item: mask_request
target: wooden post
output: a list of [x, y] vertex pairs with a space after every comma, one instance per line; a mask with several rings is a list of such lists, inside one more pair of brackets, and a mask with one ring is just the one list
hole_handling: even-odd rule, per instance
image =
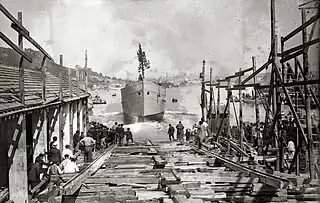
[[201, 96], [201, 103], [202, 115], [202, 119], [204, 119], [205, 121], [206, 117], [206, 104], [205, 97], [206, 99], [205, 94], [206, 94], [205, 89], [205, 62], [206, 64], [205, 60], [203, 60], [202, 73], [202, 81]]
[[[46, 150], [49, 151], [49, 143], [50, 139], [49, 134], [50, 136], [48, 125], [48, 117], [47, 113], [48, 113], [46, 108], [44, 108], [43, 111], [43, 125], [44, 137], [43, 139], [46, 144]], [[40, 69], [42, 70], [42, 95], [43, 103], [46, 103], [46, 66], [43, 64], [45, 64], [46, 56], [43, 56], [43, 60], [42, 60]]]
[[217, 114], [216, 119], [217, 117], [219, 121], [220, 115], [220, 81], [218, 81], [217, 92]]
[[[307, 132], [307, 136], [309, 140], [308, 144], [309, 166], [310, 174], [310, 178], [314, 178], [316, 177], [314, 171], [315, 171], [314, 158], [313, 151], [313, 147], [312, 126], [311, 119], [310, 98], [311, 100], [310, 91], [308, 85], [304, 84], [305, 98], [305, 102], [306, 116]], [[308, 81], [310, 72], [309, 68], [308, 57], [308, 48], [304, 48], [303, 51], [303, 66], [304, 74], [306, 79]], [[307, 30], [305, 27], [302, 31], [302, 40], [303, 46], [307, 41]], [[301, 10], [302, 23], [303, 25], [306, 21], [306, 13], [305, 9]]]
[[[74, 110], [73, 103], [71, 102], [69, 102], [69, 111], [68, 109], [69, 115], [69, 131], [70, 143], [68, 144], [72, 145], [73, 139], [73, 116], [74, 118], [73, 111]], [[71, 68], [68, 68], [68, 72], [69, 88], [69, 98], [72, 98], [72, 81]]]
[[[270, 0], [271, 4], [270, 6], [271, 12], [271, 43], [272, 41], [271, 47], [273, 48], [271, 52], [271, 55], [272, 59], [275, 59], [277, 55], [277, 45], [276, 29], [275, 22], [276, 24], [275, 7], [275, 0]], [[274, 88], [272, 91], [272, 101], [273, 113], [275, 113], [277, 109], [277, 88]], [[277, 149], [277, 155], [275, 170], [278, 171], [279, 171], [280, 167], [279, 162], [279, 152]], [[275, 63], [272, 63], [272, 71], [274, 75], [276, 85], [277, 83], [278, 77], [276, 76], [276, 72], [274, 71], [276, 67]], [[279, 149], [278, 143], [277, 139], [274, 138], [275, 148], [278, 149]], [[276, 115], [274, 119], [278, 118], [276, 117]]]
[[[297, 153], [296, 164], [296, 171], [295, 169], [296, 175], [299, 175], [300, 171], [299, 173], [300, 164], [299, 161], [300, 163], [300, 151], [301, 150], [297, 149], [298, 143], [300, 143], [300, 136], [298, 128], [296, 126], [296, 142], [295, 144], [297, 152], [295, 153]], [[299, 93], [297, 92], [295, 92], [295, 98], [296, 100], [295, 105], [295, 109], [297, 113], [298, 110], [298, 101]]]
[[[244, 149], [244, 145], [243, 143], [244, 139], [243, 122], [243, 112], [242, 101], [243, 103], [242, 96], [242, 91], [243, 90], [239, 89], [239, 125], [240, 141], [240, 145], [241, 149]], [[241, 76], [239, 76], [239, 85], [241, 85]], [[241, 68], [238, 70], [241, 71]]]
[[[80, 133], [80, 119], [83, 119], [81, 118], [80, 117], [80, 112], [81, 108], [82, 104], [81, 106], [81, 102], [82, 101], [78, 100], [76, 104], [77, 106], [77, 129]], [[79, 76], [80, 78], [79, 73], [79, 69], [76, 69], [76, 94], [79, 99], [80, 96], [80, 91]]]
[[71, 68], [68, 68], [68, 75], [69, 89], [69, 98], [72, 98], [72, 77]]
[[[282, 150], [282, 135], [281, 131], [282, 119], [281, 114], [282, 110], [282, 106], [280, 96], [280, 91], [277, 87], [275, 90], [275, 103], [276, 109], [279, 108], [278, 115], [275, 116], [274, 119], [277, 119], [276, 126], [276, 133], [278, 133], [278, 137], [280, 138], [279, 143], [277, 139], [275, 139], [275, 144], [276, 144], [275, 148], [277, 149], [276, 169], [277, 171], [281, 171], [283, 168], [283, 155], [280, 151], [281, 148]], [[274, 64], [277, 64], [276, 63], [277, 57], [276, 53], [278, 52], [278, 37], [279, 36], [275, 35], [274, 46], [274, 58], [275, 60]], [[280, 84], [279, 77], [275, 76], [275, 82], [277, 85]], [[275, 65], [274, 69], [279, 68]], [[274, 111], [277, 112], [277, 110]]]
[[[27, 163], [26, 130], [26, 126], [25, 113], [21, 113], [17, 125], [20, 125], [20, 137], [18, 141], [13, 159], [13, 162], [9, 170], [9, 193], [10, 199], [14, 202], [19, 202], [24, 203], [28, 202], [28, 186], [27, 167]], [[19, 64], [19, 91], [20, 89], [19, 95], [20, 101], [23, 105], [25, 103], [24, 94], [24, 76], [23, 57], [21, 57]], [[19, 48], [23, 51], [23, 36], [19, 34], [18, 38]], [[18, 20], [22, 25], [22, 13], [18, 11]]]
[[212, 134], [212, 120], [213, 106], [212, 108], [213, 104], [213, 93], [212, 78], [212, 66], [210, 69], [210, 93], [209, 108], [209, 129], [210, 127], [209, 134], [210, 132], [209, 136], [213, 135]]
[[[59, 108], [59, 144], [62, 149], [63, 149], [64, 145], [63, 138], [64, 140], [64, 119], [63, 115], [64, 111], [64, 107], [62, 104]], [[62, 91], [63, 77], [63, 55], [60, 55], [59, 66], [60, 64], [59, 71], [59, 100], [62, 101], [63, 99]]]
[[[297, 149], [298, 144], [300, 141], [300, 136], [298, 128], [296, 126], [296, 142], [295, 144], [297, 156], [296, 161], [296, 167], [295, 174], [298, 175], [299, 175], [300, 171], [299, 173], [300, 163], [299, 165], [300, 159], [300, 151], [301, 150]], [[296, 81], [298, 81], [298, 62], [296, 57], [294, 60], [294, 71], [295, 75], [294, 76]], [[296, 90], [295, 92], [295, 111], [298, 112], [298, 102], [299, 94]]]
[[[218, 81], [217, 92], [217, 103], [216, 118], [216, 123], [219, 123], [220, 121], [220, 81]], [[217, 126], [216, 132], [218, 133], [218, 131], [219, 127]], [[218, 134], [217, 135], [218, 137]]]
[[231, 85], [230, 84], [230, 79], [228, 79], [228, 86], [227, 84], [228, 88], [228, 94], [227, 98], [229, 102], [227, 102], [227, 129], [227, 141], [228, 139], [227, 148], [227, 153], [229, 156], [230, 152], [230, 140], [231, 136], [230, 125], [230, 100], [232, 96], [232, 91], [230, 89]]
[[[254, 91], [255, 105], [256, 126], [255, 124], [256, 128], [256, 132], [255, 130], [257, 137], [258, 141], [258, 145], [260, 145], [260, 137], [261, 139], [260, 130], [260, 115], [259, 106], [257, 89], [255, 87]], [[255, 57], [252, 57], [253, 72], [257, 71], [256, 70], [256, 64]], [[256, 76], [254, 76], [254, 84], [256, 84]]]
[[76, 93], [77, 97], [81, 96], [79, 94], [79, 88], [80, 90], [79, 84], [80, 86], [79, 81], [79, 71], [80, 70], [76, 69], [76, 86], [77, 84], [76, 89]]
[[[85, 117], [84, 132], [85, 136], [87, 136], [87, 132], [89, 128], [89, 121], [88, 110], [89, 100], [90, 99], [86, 98], [85, 103]], [[85, 50], [85, 92], [87, 96], [88, 92], [88, 81], [89, 71], [87, 65], [88, 63], [87, 50]]]

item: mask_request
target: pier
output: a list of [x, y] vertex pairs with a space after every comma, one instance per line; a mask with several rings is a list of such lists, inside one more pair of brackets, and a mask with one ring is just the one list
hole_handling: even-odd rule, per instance
[[153, 141], [147, 140], [137, 140], [134, 144], [127, 146], [113, 146], [103, 151], [99, 157], [79, 174], [71, 174], [62, 176], [66, 182], [55, 195], [51, 197], [51, 202], [94, 202], [126, 202], [137, 203], [150, 202], [159, 203], [164, 202], [168, 203], [199, 202], [294, 202], [317, 202], [319, 198], [319, 182], [308, 178], [291, 176], [281, 173], [270, 173], [245, 161], [227, 159], [213, 150], [200, 149], [192, 144], [157, 140]]
[[[269, 56], [263, 64], [257, 64], [255, 55], [249, 59], [253, 65], [249, 67], [238, 67], [234, 74], [213, 79], [214, 66], [207, 73], [206, 59], [201, 62], [201, 118], [209, 123], [208, 136], [199, 142], [197, 135], [191, 135], [189, 142], [179, 138], [180, 141], [136, 139], [132, 143], [121, 146], [112, 139], [106, 148], [97, 147], [93, 153], [93, 161], [84, 164], [80, 150], [76, 153], [81, 164], [79, 172], [63, 174], [57, 177], [63, 182], [51, 190], [42, 187], [52, 181], [45, 177], [32, 190], [28, 188], [28, 167], [41, 154], [47, 154], [52, 137], [56, 137], [61, 152], [67, 144], [75, 151], [74, 138], [75, 132], [83, 132], [84, 137], [96, 136], [97, 132], [89, 132], [88, 100], [90, 96], [88, 89], [88, 58], [85, 50], [84, 67], [71, 68], [64, 66], [64, 54], [60, 55], [56, 63], [53, 57], [31, 37], [31, 33], [24, 27], [22, 13], [18, 12], [16, 17], [0, 3], [0, 11], [10, 20], [12, 29], [17, 32], [18, 44], [9, 39], [0, 29], [0, 38], [19, 55], [19, 65], [16, 67], [0, 64], [0, 202], [28, 203], [35, 202], [62, 203], [98, 203], [102, 202], [145, 203], [271, 202], [310, 203], [320, 202], [320, 142], [319, 125], [313, 115], [314, 111], [319, 114], [319, 78], [312, 78], [308, 51], [309, 47], [319, 45], [320, 38], [313, 35], [319, 20], [319, 3], [313, 1], [300, 5], [301, 17], [301, 25], [284, 36], [277, 36], [275, 0], [270, 0], [271, 24], [271, 40]], [[254, 121], [248, 136], [247, 127], [243, 119], [243, 107], [244, 103], [254, 105], [255, 110]], [[23, 46], [25, 41], [30, 42], [41, 54], [40, 64], [36, 63]], [[267, 84], [260, 83], [259, 76], [266, 69], [270, 69], [270, 79]], [[302, 34], [301, 43], [289, 48], [287, 43], [298, 34]], [[236, 126], [231, 126], [230, 117], [231, 111], [235, 114]], [[222, 89], [227, 91], [226, 105], [221, 104], [224, 99], [221, 94]], [[289, 151], [288, 140], [293, 141], [295, 150]], [[249, 88], [253, 88], [252, 96], [242, 95]], [[260, 107], [263, 107], [266, 117], [262, 120]], [[307, 11], [317, 9], [315, 14], [308, 16]], [[286, 106], [289, 112], [286, 119], [283, 113]], [[235, 107], [235, 102], [239, 102], [239, 109]], [[55, 70], [55, 74], [47, 70]]]

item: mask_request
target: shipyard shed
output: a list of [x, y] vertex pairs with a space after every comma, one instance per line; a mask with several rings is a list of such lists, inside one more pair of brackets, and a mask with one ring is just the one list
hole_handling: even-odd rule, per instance
[[[49, 144], [53, 136], [57, 136], [59, 143], [59, 147], [61, 151], [66, 144], [72, 145], [73, 141], [73, 135], [77, 129], [86, 135], [88, 119], [86, 111], [89, 94], [79, 86], [79, 71], [60, 67], [55, 65], [62, 70], [58, 77], [42, 70], [36, 70], [24, 69], [24, 78], [20, 76], [19, 68], [6, 66], [0, 64], [0, 175], [0, 187], [8, 188], [10, 199], [18, 199], [22, 200], [28, 197], [28, 189], [27, 166], [34, 161], [37, 156], [41, 153], [48, 152]], [[21, 102], [20, 93], [20, 88], [24, 93], [24, 104]], [[23, 78], [23, 89], [18, 83]], [[72, 75], [76, 75], [76, 78], [72, 78]], [[76, 74], [72, 74], [74, 70]]]

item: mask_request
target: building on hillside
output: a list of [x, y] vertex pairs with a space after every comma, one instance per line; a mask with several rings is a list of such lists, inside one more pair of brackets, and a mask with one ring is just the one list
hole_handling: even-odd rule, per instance
[[[72, 146], [73, 138], [73, 134], [78, 130], [81, 132], [87, 132], [88, 121], [87, 106], [89, 94], [79, 87], [79, 78], [75, 81], [64, 72], [60, 78], [47, 72], [44, 75], [42, 71], [24, 69], [24, 104], [20, 102], [19, 95], [20, 95], [19, 76], [19, 68], [0, 65], [0, 175], [0, 187], [4, 187], [9, 188], [10, 195], [25, 196], [27, 186], [27, 166], [34, 161], [37, 156], [41, 153], [46, 153], [49, 149], [49, 143], [54, 135], [57, 137], [59, 142], [59, 148], [62, 149], [67, 143]], [[16, 191], [21, 188], [21, 194], [10, 194], [14, 191]], [[69, 74], [71, 77], [71, 71], [69, 68]]]

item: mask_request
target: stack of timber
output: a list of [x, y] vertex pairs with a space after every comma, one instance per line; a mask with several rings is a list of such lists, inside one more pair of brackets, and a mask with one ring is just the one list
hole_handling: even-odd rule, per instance
[[293, 183], [289, 178], [281, 177], [281, 174], [268, 174], [262, 171], [258, 171], [202, 149], [199, 149], [192, 145], [183, 144], [178, 142], [152, 141], [137, 141], [133, 144], [128, 146], [115, 147], [98, 170], [82, 179], [83, 181], [75, 193], [56, 197], [54, 198], [55, 202], [62, 202], [66, 203], [70, 202], [77, 203], [88, 202], [92, 203], [99, 202], [116, 202], [139, 203], [150, 202], [159, 203], [163, 202], [167, 203], [204, 202], [299, 202], [307, 201], [318, 202], [319, 198], [316, 181]]

